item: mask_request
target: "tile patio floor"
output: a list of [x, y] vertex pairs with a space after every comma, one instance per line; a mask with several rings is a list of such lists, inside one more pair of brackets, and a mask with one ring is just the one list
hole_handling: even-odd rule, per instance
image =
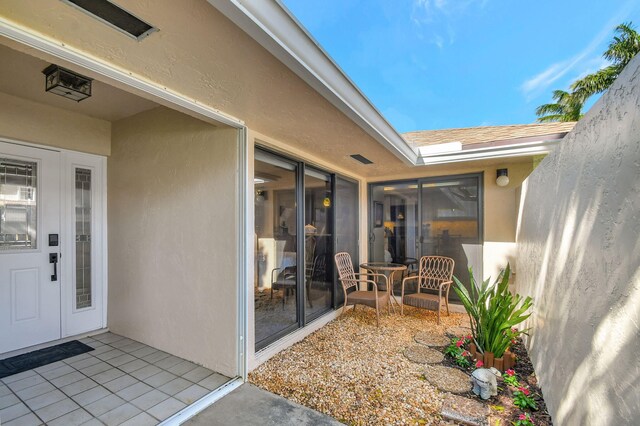
[[28, 425], [141, 425], [156, 425], [231, 379], [203, 367], [136, 341], [111, 333], [104, 333], [80, 340], [96, 350], [61, 361], [0, 379], [0, 422], [1, 426]]

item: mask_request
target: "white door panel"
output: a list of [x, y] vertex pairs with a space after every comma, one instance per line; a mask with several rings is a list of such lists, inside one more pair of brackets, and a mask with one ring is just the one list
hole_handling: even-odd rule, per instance
[[49, 262], [49, 253], [59, 253], [59, 247], [48, 247], [48, 234], [60, 234], [60, 152], [51, 151], [0, 142], [0, 353], [5, 352], [61, 338], [60, 307], [61, 275], [53, 276], [54, 264]]
[[[104, 293], [106, 270], [105, 252], [106, 162], [104, 157], [66, 151], [58, 151], [0, 141], [0, 354], [106, 327]], [[58, 234], [58, 245], [49, 245], [49, 234]], [[51, 253], [58, 254], [58, 264], [49, 263]]]

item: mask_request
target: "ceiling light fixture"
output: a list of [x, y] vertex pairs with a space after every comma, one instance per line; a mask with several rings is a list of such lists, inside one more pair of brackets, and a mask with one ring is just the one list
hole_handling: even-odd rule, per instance
[[42, 71], [45, 76], [45, 90], [63, 97], [79, 102], [91, 96], [92, 83], [92, 79], [53, 64]]

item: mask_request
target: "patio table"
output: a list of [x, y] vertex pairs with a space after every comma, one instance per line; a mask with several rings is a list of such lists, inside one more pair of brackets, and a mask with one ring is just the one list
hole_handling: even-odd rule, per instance
[[[386, 262], [369, 262], [360, 264], [361, 269], [369, 270], [375, 273], [382, 273], [388, 277], [388, 283], [386, 291], [388, 292], [390, 299], [400, 306], [400, 303], [396, 300], [393, 288], [394, 278], [394, 274], [399, 271], [404, 271], [407, 269], [407, 265], [400, 264], [396, 263]], [[393, 306], [393, 302], [390, 302], [390, 307], [395, 310]]]

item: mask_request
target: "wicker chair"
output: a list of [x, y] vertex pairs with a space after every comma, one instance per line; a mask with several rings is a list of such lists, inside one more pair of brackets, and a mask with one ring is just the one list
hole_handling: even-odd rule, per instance
[[[372, 279], [367, 278], [372, 277], [383, 278], [386, 283], [387, 278], [384, 274], [364, 273], [355, 273], [350, 254], [345, 252], [340, 252], [335, 255], [335, 261], [338, 271], [339, 279], [342, 285], [344, 293], [344, 299], [343, 314], [348, 305], [353, 305], [354, 309], [359, 304], [369, 306], [376, 309], [376, 323], [379, 328], [379, 308], [389, 305], [389, 293], [386, 291], [378, 291], [377, 283]], [[366, 283], [372, 286], [373, 290], [359, 290], [357, 286], [361, 283]]]
[[[414, 307], [432, 310], [438, 312], [438, 324], [440, 324], [440, 313], [443, 300], [445, 303], [448, 316], [449, 314], [448, 297], [454, 269], [455, 261], [451, 258], [439, 256], [425, 256], [420, 259], [420, 265], [417, 276], [411, 276], [403, 279], [401, 298], [402, 303], [401, 308], [401, 314], [403, 314], [403, 308], [405, 304]], [[405, 283], [418, 279], [417, 293], [405, 295]], [[431, 292], [437, 291], [437, 294]]]

